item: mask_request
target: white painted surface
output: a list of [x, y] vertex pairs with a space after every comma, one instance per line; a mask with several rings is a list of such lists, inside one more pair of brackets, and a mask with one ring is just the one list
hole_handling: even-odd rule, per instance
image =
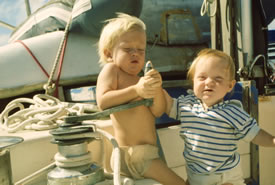
[[[270, 148], [260, 147], [259, 150], [260, 151], [259, 155], [260, 161], [259, 160], [260, 172], [260, 185], [275, 185], [275, 148]], [[273, 135], [275, 135], [275, 116], [274, 118], [275, 112], [275, 96], [271, 97], [259, 98], [259, 126], [268, 132]]]

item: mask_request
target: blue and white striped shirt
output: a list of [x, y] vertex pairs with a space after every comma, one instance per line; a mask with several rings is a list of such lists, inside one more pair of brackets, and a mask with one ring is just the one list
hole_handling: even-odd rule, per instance
[[175, 99], [169, 116], [178, 120], [181, 122], [180, 136], [184, 139], [185, 145], [183, 154], [185, 158], [187, 166], [190, 169], [195, 173], [201, 174], [218, 173], [228, 170], [236, 166], [240, 160], [240, 156], [237, 152], [237, 144], [240, 139], [243, 139], [249, 143], [257, 134], [260, 129], [257, 124], [256, 120], [253, 118], [243, 110], [241, 102], [237, 100], [228, 100], [217, 104], [205, 110], [202, 105], [201, 101], [192, 93], [190, 93], [186, 96], [181, 96], [177, 99]]

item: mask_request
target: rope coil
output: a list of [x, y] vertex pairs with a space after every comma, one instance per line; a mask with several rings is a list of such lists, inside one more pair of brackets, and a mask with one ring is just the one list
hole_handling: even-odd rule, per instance
[[[0, 127], [10, 133], [18, 132], [17, 131], [26, 129], [27, 130], [47, 130], [57, 128], [60, 124], [64, 123], [64, 117], [70, 114], [79, 115], [83, 115], [86, 110], [96, 110], [96, 107], [94, 105], [75, 103], [77, 104], [73, 104], [62, 102], [58, 99], [52, 96], [44, 94], [38, 94], [33, 97], [33, 99], [29, 98], [19, 98], [12, 101], [7, 105], [3, 111], [0, 116]], [[29, 104], [29, 107], [24, 107]]]

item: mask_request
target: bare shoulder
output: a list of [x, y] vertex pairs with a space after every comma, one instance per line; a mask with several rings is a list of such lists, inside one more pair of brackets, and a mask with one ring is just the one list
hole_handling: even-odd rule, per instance
[[111, 74], [116, 73], [120, 70], [119, 69], [114, 63], [108, 63], [106, 64], [105, 64], [100, 73], [101, 74]]
[[104, 92], [108, 90], [109, 89], [115, 89], [117, 85], [117, 76], [119, 69], [116, 65], [112, 63], [107, 63], [109, 64], [105, 64], [103, 68], [99, 74], [97, 81], [97, 92]]
[[119, 69], [115, 64], [111, 63], [107, 63], [107, 65], [106, 63], [100, 72], [97, 80], [100, 81], [106, 82], [107, 81], [111, 80], [115, 80], [116, 77], [119, 71]]

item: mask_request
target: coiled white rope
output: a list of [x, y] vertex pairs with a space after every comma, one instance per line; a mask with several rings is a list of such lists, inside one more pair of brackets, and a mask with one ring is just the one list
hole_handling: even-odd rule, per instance
[[[12, 101], [7, 105], [3, 111], [0, 116], [0, 128], [7, 131], [7, 132], [12, 133], [16, 132], [20, 130], [47, 130], [57, 128], [60, 124], [64, 122], [63, 117], [69, 114], [80, 115], [84, 114], [85, 110], [95, 110], [94, 105], [83, 104], [77, 103], [72, 105], [71, 103], [62, 102], [58, 99], [52, 96], [44, 94], [38, 94], [33, 97], [33, 99], [29, 98], [19, 98]], [[25, 107], [25, 105], [29, 105], [29, 107]]]
[[[204, 0], [201, 7], [201, 13], [200, 11], [201, 16], [203, 16], [207, 13], [208, 16], [211, 17], [215, 16], [217, 11], [217, 0]], [[210, 9], [210, 4], [213, 4], [211, 3], [215, 3], [214, 6], [215, 4], [215, 9], [214, 9], [212, 14], [210, 14], [210, 10], [209, 7]]]

